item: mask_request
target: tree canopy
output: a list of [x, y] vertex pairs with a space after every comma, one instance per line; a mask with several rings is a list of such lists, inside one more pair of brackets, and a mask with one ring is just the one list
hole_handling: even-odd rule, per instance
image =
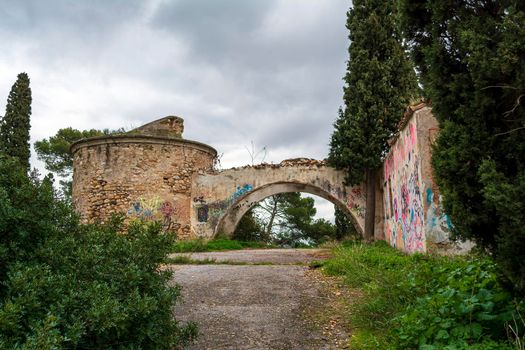
[[277, 194], [269, 197], [247, 212], [238, 225], [234, 234], [234, 238], [241, 240], [256, 240], [282, 246], [294, 246], [310, 244], [318, 244], [324, 241], [336, 238], [336, 234], [335, 225], [324, 219], [315, 219], [316, 212], [314, 199], [310, 197], [302, 197], [299, 192]]
[[493, 252], [512, 287], [521, 293], [525, 292], [525, 173], [525, 111], [523, 104], [525, 93], [525, 1], [458, 1], [454, 2], [402, 0], [401, 5], [403, 30], [410, 45], [425, 93], [432, 101], [433, 112], [439, 121], [441, 129], [434, 149], [432, 161], [436, 180], [442, 193], [445, 210], [452, 220], [454, 236], [464, 239], [471, 239]]
[[69, 127], [67, 128], [59, 129], [56, 134], [48, 139], [37, 140], [34, 145], [38, 158], [44, 162], [46, 169], [59, 175], [66, 177], [70, 175], [73, 169], [73, 159], [70, 150], [71, 145], [78, 140], [85, 138], [114, 134], [123, 132], [123, 130], [109, 131], [111, 130], [98, 130], [94, 129], [86, 130], [80, 130]]

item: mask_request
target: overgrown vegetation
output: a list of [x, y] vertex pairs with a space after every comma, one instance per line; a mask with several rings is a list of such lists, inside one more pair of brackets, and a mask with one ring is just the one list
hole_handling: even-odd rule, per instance
[[494, 262], [486, 256], [472, 255], [464, 257], [441, 257], [425, 255], [407, 256], [381, 241], [372, 245], [350, 244], [334, 249], [334, 257], [324, 263], [324, 270], [327, 274], [344, 276], [344, 283], [350, 287], [362, 290], [362, 297], [351, 305], [349, 320], [354, 331], [350, 343], [351, 349], [457, 349], [521, 349], [514, 344], [516, 340], [524, 341], [525, 324], [522, 318], [525, 304], [517, 302], [498, 282]]
[[521, 296], [525, 295], [525, 176], [525, 109], [523, 105], [525, 98], [525, 2], [521, 0], [485, 1], [428, 1], [404, 0], [400, 2], [405, 36], [410, 45], [425, 93], [432, 101], [433, 112], [440, 124], [441, 131], [438, 137], [432, 160], [435, 176], [443, 197], [444, 209], [453, 222], [453, 233], [460, 238], [473, 240], [492, 253], [500, 266], [508, 288]]
[[[122, 219], [116, 218], [104, 225], [82, 225], [68, 203], [58, 198], [51, 175], [40, 181], [37, 173], [27, 174], [28, 149], [18, 155], [0, 153], [0, 349], [172, 349], [188, 342], [197, 334], [194, 324], [182, 326], [173, 317], [173, 307], [179, 295], [179, 288], [167, 285], [172, 273], [160, 268], [172, 243], [172, 237], [162, 234], [160, 225], [137, 223], [125, 229], [122, 225]], [[0, 142], [6, 141], [6, 128], [0, 128]], [[19, 128], [29, 128], [29, 122], [15, 126]], [[20, 101], [10, 100], [10, 104], [19, 105]], [[18, 147], [29, 146], [27, 142], [21, 142]], [[1, 144], [0, 149], [7, 149], [10, 145]]]
[[248, 241], [242, 241], [220, 238], [207, 241], [203, 239], [190, 240], [178, 241], [172, 245], [171, 251], [176, 253], [193, 252], [221, 251], [226, 250], [238, 250], [250, 248], [254, 249], [259, 248], [267, 248], [272, 246], [264, 242]]

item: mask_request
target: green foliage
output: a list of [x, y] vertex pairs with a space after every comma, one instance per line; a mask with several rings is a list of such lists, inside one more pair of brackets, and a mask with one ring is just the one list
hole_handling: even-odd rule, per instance
[[[398, 335], [400, 339], [400, 345], [406, 348], [425, 345], [425, 349], [439, 349], [446, 347], [457, 349], [471, 349], [471, 345], [478, 343], [478, 347], [485, 349], [489, 347], [490, 342], [506, 340], [505, 323], [511, 320], [514, 308], [509, 294], [503, 291], [496, 278], [495, 267], [489, 260], [479, 259], [474, 259], [463, 261], [458, 259], [454, 262], [447, 262], [441, 265], [429, 264], [416, 274], [409, 275], [408, 283], [424, 289], [423, 293], [407, 309], [398, 319], [399, 323]], [[500, 344], [500, 348], [506, 347], [506, 344]]]
[[338, 169], [347, 170], [347, 183], [352, 184], [362, 183], [366, 169], [375, 169], [381, 165], [382, 158], [388, 148], [387, 141], [396, 131], [398, 123], [410, 99], [416, 92], [416, 81], [414, 72], [403, 47], [400, 34], [396, 26], [395, 1], [365, 0], [355, 0], [348, 14], [347, 26], [350, 40], [349, 59], [345, 77], [344, 96], [345, 107], [339, 111], [339, 116], [336, 121], [330, 143], [329, 162]]
[[256, 206], [253, 210], [248, 212], [254, 218], [249, 218], [242, 224], [241, 229], [245, 226], [250, 228], [251, 236], [247, 235], [243, 237], [236, 234], [235, 238], [247, 240], [252, 237], [260, 241], [274, 244], [280, 246], [291, 246], [295, 247], [316, 245], [334, 239], [336, 235], [336, 231], [335, 226], [326, 220], [322, 219], [314, 219], [316, 212], [314, 199], [310, 197], [302, 197], [300, 192], [293, 192], [289, 193], [282, 193], [271, 196], [267, 198]]
[[48, 139], [43, 139], [35, 142], [34, 147], [39, 159], [45, 163], [46, 169], [61, 176], [68, 176], [72, 172], [73, 166], [73, 159], [70, 150], [71, 144], [81, 139], [98, 136], [102, 136], [109, 133], [108, 131], [95, 130], [95, 129], [81, 131], [70, 127], [69, 128], [59, 129], [56, 134]]
[[302, 197], [298, 191], [291, 193], [284, 193], [277, 195], [279, 198], [279, 204], [282, 209], [282, 216], [276, 224], [277, 229], [272, 238], [274, 243], [281, 246], [295, 246], [309, 239], [315, 240], [316, 236], [310, 236], [318, 234], [312, 230], [313, 217], [316, 215], [315, 202], [312, 197]]
[[257, 206], [250, 209], [241, 219], [236, 228], [232, 237], [232, 239], [240, 241], [252, 241], [269, 242], [269, 238], [266, 231], [264, 229], [264, 225], [254, 211]]
[[356, 228], [354, 224], [348, 214], [347, 214], [336, 205], [334, 205], [335, 226], [336, 230], [334, 238], [338, 240], [346, 239], [350, 240], [354, 240], [356, 241], [361, 240], [362, 236]]
[[0, 349], [170, 349], [191, 339], [196, 333], [195, 325], [180, 326], [173, 318], [172, 310], [180, 289], [168, 286], [171, 272], [159, 269], [171, 244], [170, 236], [162, 234], [159, 225], [134, 225], [124, 232], [121, 224], [122, 220], [116, 219], [105, 225], [81, 225], [69, 206], [57, 200], [50, 177], [40, 182], [36, 177], [28, 178], [23, 167], [11, 157], [0, 156]]
[[354, 244], [336, 249], [333, 258], [324, 263], [325, 273], [344, 276], [346, 285], [361, 290], [363, 295], [351, 307], [350, 323], [357, 329], [351, 341], [351, 349], [487, 349], [511, 349], [506, 332], [506, 322], [510, 321], [522, 305], [517, 307], [510, 295], [503, 290], [496, 277], [496, 267], [490, 259], [475, 256], [467, 257], [436, 257], [421, 255], [406, 256], [390, 247], [383, 241], [370, 246]]
[[13, 157], [18, 160], [27, 172], [30, 168], [29, 160], [30, 156], [29, 134], [30, 126], [31, 104], [32, 101], [29, 77], [26, 73], [20, 73], [9, 94], [6, 107], [6, 111], [4, 116], [0, 123], [0, 153]]
[[242, 241], [219, 238], [208, 241], [202, 239], [177, 241], [172, 247], [171, 252], [179, 253], [190, 252], [204, 252], [211, 251], [234, 250], [238, 250], [250, 248], [267, 248], [271, 246], [264, 242]]
[[525, 237], [525, 225], [523, 188], [525, 173], [525, 111], [523, 104], [525, 93], [525, 2], [519, 1], [449, 2], [404, 0], [400, 2], [404, 32], [410, 44], [426, 95], [432, 100], [434, 113], [439, 120], [441, 129], [433, 155], [434, 172], [443, 197], [444, 208], [454, 225], [453, 232], [458, 238], [471, 239], [492, 252], [502, 267], [510, 288], [520, 295], [525, 295], [524, 245]]

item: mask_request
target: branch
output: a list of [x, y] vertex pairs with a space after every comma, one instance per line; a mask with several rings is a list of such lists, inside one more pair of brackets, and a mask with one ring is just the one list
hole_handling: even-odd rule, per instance
[[510, 115], [510, 114], [514, 113], [514, 112], [521, 104], [521, 97], [522, 99], [525, 95], [525, 94], [521, 94], [517, 99], [515, 104], [512, 109], [508, 111], [503, 114], [505, 117]]
[[516, 131], [523, 129], [525, 129], [525, 126], [521, 126], [523, 127], [519, 127], [502, 133], [495, 134], [494, 136], [499, 136], [509, 134]]
[[481, 90], [485, 90], [491, 88], [504, 88], [508, 89], [519, 90], [519, 88], [513, 86], [507, 85], [490, 85], [492, 86], [487, 86], [483, 88], [481, 88]]

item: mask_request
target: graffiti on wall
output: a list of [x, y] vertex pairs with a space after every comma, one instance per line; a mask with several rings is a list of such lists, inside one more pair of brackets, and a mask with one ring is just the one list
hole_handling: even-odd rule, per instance
[[145, 221], [157, 221], [161, 222], [164, 230], [169, 231], [177, 230], [179, 225], [173, 220], [176, 213], [176, 210], [172, 203], [168, 201], [161, 201], [159, 197], [156, 196], [151, 198], [140, 198], [134, 202], [127, 212], [128, 216], [133, 219]]
[[426, 215], [426, 234], [428, 239], [435, 243], [441, 243], [448, 240], [449, 234], [452, 227], [452, 224], [449, 217], [445, 214], [441, 204], [442, 203], [440, 194], [436, 199], [433, 189], [429, 187], [426, 190], [426, 199], [428, 208]]
[[203, 196], [194, 197], [193, 200], [195, 203], [199, 203], [201, 205], [196, 206], [197, 214], [197, 218], [199, 223], [204, 223], [208, 222], [214, 228], [218, 223], [220, 218], [233, 203], [240, 198], [246, 194], [253, 190], [253, 186], [249, 184], [245, 184], [242, 186], [237, 186], [233, 194], [229, 196], [226, 200], [222, 200], [216, 201], [210, 203], [206, 203]]
[[391, 245], [407, 252], [421, 252], [425, 250], [424, 217], [424, 208], [421, 189], [421, 161], [417, 144], [416, 118], [413, 118], [399, 136], [396, 142], [393, 146], [384, 163], [384, 187], [385, 229], [386, 237]]
[[339, 200], [345, 203], [350, 210], [359, 218], [365, 218], [365, 198], [360, 187], [353, 187], [349, 194], [346, 189], [339, 186], [333, 186], [330, 182], [326, 180], [321, 183], [321, 188], [328, 193]]
[[360, 187], [353, 187], [348, 196], [346, 201], [349, 209], [354, 212], [357, 217], [365, 219], [365, 208], [364, 204], [366, 200], [365, 196], [364, 196]]

